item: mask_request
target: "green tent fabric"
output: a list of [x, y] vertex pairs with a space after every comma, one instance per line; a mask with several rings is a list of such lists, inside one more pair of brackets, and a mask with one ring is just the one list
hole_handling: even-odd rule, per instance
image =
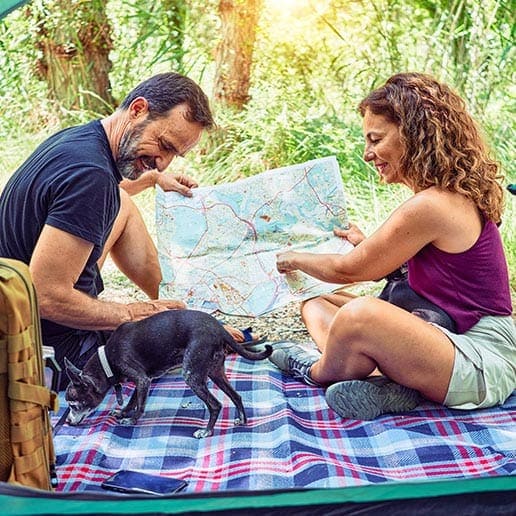
[[182, 514], [187, 515], [208, 513], [212, 516], [239, 516], [243, 514], [251, 516], [292, 516], [339, 515], [402, 516], [413, 514], [420, 516], [430, 516], [448, 514], [459, 514], [501, 516], [515, 514], [516, 502], [515, 481], [510, 477], [475, 478], [477, 479], [416, 482], [390, 482], [382, 484], [331, 489], [302, 489], [287, 491], [239, 492], [227, 492], [208, 494], [180, 494], [163, 497], [108, 495], [97, 494], [49, 493], [11, 484], [0, 482], [0, 505], [5, 516], [25, 516], [67, 514], [90, 516], [122, 514], [126, 516], [133, 515]]
[[0, 18], [2, 18], [8, 14], [15, 9], [28, 2], [27, 1], [27, 0], [22, 1], [16, 0], [0, 0]]

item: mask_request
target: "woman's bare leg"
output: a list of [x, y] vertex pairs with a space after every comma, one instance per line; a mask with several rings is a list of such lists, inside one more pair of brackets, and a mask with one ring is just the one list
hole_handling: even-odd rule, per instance
[[416, 390], [429, 400], [442, 403], [445, 399], [454, 363], [454, 346], [443, 332], [414, 315], [384, 301], [371, 297], [363, 297], [351, 301], [340, 308], [333, 319], [328, 332], [324, 351], [320, 359], [311, 366], [310, 375], [315, 381], [324, 385], [344, 380], [357, 379], [364, 379], [378, 367], [381, 372], [397, 383]]
[[309, 333], [319, 349], [323, 351], [325, 347], [329, 329], [334, 318], [340, 308], [349, 301], [356, 298], [356, 295], [343, 291], [332, 294], [325, 294], [302, 303], [301, 308], [301, 317]]

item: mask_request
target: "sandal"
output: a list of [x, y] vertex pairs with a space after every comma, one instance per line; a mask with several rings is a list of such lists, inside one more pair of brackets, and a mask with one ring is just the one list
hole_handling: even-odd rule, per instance
[[[234, 339], [237, 343], [245, 347], [251, 347], [256, 345], [261, 344], [267, 341], [267, 335], [259, 337], [255, 337], [252, 332], [252, 327], [248, 327], [243, 329], [237, 329], [242, 333], [243, 337], [243, 341], [238, 341]], [[219, 322], [226, 330], [231, 336], [231, 331], [228, 331], [227, 327], [236, 328], [231, 325], [219, 320]]]
[[243, 341], [238, 343], [246, 347], [257, 345], [263, 343], [267, 341], [267, 336], [255, 337], [252, 333], [252, 327], [248, 327], [244, 329], [240, 329], [244, 337]]

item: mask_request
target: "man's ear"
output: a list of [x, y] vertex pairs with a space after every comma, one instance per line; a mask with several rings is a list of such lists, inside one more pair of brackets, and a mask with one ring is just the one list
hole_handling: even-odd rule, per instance
[[140, 96], [135, 98], [130, 104], [129, 109], [129, 115], [131, 120], [139, 120], [137, 119], [143, 120], [147, 115], [149, 111], [148, 101], [143, 97]]

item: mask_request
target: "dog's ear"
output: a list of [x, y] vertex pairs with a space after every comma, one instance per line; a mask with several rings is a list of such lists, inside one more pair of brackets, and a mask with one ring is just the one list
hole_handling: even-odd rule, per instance
[[65, 357], [64, 359], [65, 369], [68, 376], [72, 383], [76, 384], [80, 384], [81, 382], [81, 374], [82, 372], [75, 366]]

